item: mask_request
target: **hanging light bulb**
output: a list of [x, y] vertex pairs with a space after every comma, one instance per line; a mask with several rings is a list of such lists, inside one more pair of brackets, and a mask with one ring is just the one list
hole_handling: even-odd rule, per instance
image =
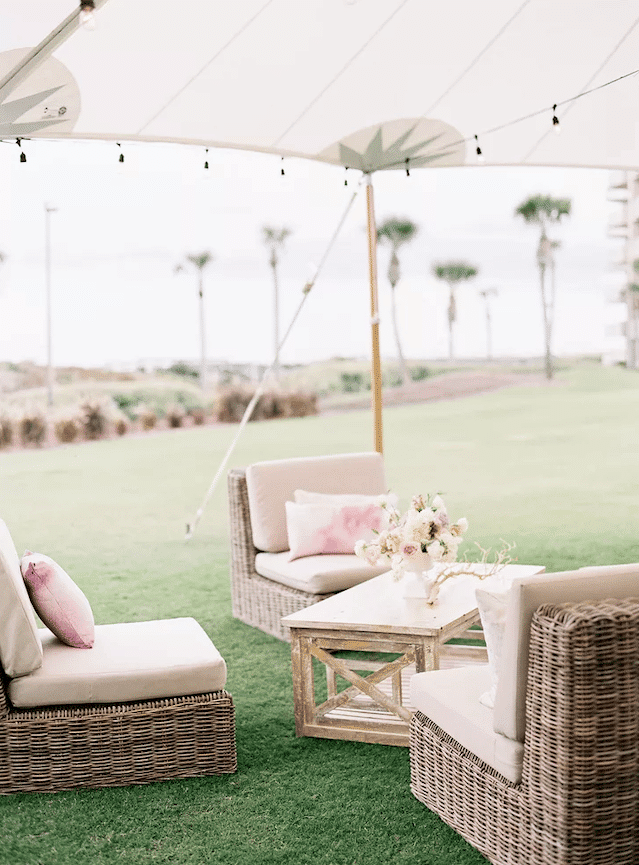
[[405, 163], [406, 176], [410, 176], [409, 163], [409, 158], [406, 158]]
[[[26, 163], [27, 159], [26, 155], [23, 150], [21, 150], [19, 159], [20, 163]], [[21, 147], [21, 140], [20, 138], [16, 138], [16, 144], [17, 144], [20, 149]]]
[[[118, 161], [120, 164], [124, 163], [124, 156], [123, 152], [120, 152], [119, 156]], [[121, 148], [121, 144], [117, 142], [116, 141], [117, 147]]]
[[205, 151], [205, 156], [204, 169], [207, 170], [209, 169], [208, 154], [208, 148], [206, 148]]
[[281, 157], [281, 174], [282, 176], [285, 175], [284, 164], [284, 157]]
[[80, 9], [79, 20], [81, 25], [88, 30], [95, 30], [95, 4], [94, 0], [81, 0], [80, 5]]
[[479, 145], [478, 138], [477, 134], [474, 137], [477, 145], [476, 150], [477, 162], [482, 164], [485, 162], [485, 158]]
[[553, 130], [557, 135], [561, 134], [561, 127], [560, 122], [556, 114], [557, 104], [553, 104], [553, 115], [552, 120]]

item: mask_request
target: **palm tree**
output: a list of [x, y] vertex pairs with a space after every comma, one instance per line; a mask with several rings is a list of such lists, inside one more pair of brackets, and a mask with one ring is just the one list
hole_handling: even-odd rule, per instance
[[[200, 385], [202, 390], [206, 391], [206, 367], [207, 369], [205, 330], [204, 303], [203, 273], [208, 264], [214, 260], [214, 256], [208, 251], [204, 251], [196, 254], [190, 254], [186, 256], [186, 262], [196, 267], [198, 282], [199, 312], [200, 322], [200, 347], [201, 351], [200, 362]], [[175, 268], [175, 273], [179, 273], [185, 270], [185, 265], [180, 263]]]
[[487, 359], [492, 359], [492, 334], [491, 319], [490, 298], [498, 295], [498, 290], [494, 287], [481, 290], [479, 293], [485, 302], [486, 334]]
[[[550, 224], [559, 223], [563, 216], [569, 216], [571, 209], [571, 199], [555, 198], [538, 194], [527, 199], [515, 211], [515, 216], [521, 216], [526, 223], [540, 226], [540, 236], [536, 256], [539, 270], [545, 346], [545, 372], [548, 380], [553, 378], [553, 367], [551, 351], [551, 345], [554, 315], [555, 287], [555, 268], [554, 249], [558, 247], [559, 242], [550, 240], [547, 234], [547, 228]], [[546, 270], [550, 269], [550, 291], [546, 287]]]
[[274, 295], [274, 361], [272, 370], [275, 379], [277, 380], [279, 376], [279, 294], [278, 275], [277, 270], [279, 262], [279, 254], [283, 250], [286, 239], [292, 234], [291, 230], [285, 227], [280, 228], [276, 228], [269, 226], [263, 226], [262, 231], [262, 236], [263, 240], [270, 252], [269, 261], [273, 273]]
[[478, 269], [472, 265], [464, 261], [450, 261], [446, 262], [433, 264], [433, 272], [436, 277], [446, 282], [449, 288], [449, 299], [447, 315], [448, 319], [449, 339], [449, 358], [453, 359], [453, 326], [457, 317], [456, 288], [462, 282], [471, 279], [478, 274]]
[[397, 322], [395, 296], [395, 289], [400, 277], [400, 262], [397, 254], [400, 247], [414, 238], [419, 229], [417, 225], [407, 218], [400, 219], [392, 217], [385, 220], [377, 229], [378, 242], [389, 243], [391, 250], [391, 254], [387, 273], [391, 289], [391, 310], [392, 322], [399, 360], [401, 381], [403, 385], [410, 379], [408, 369], [403, 355]]

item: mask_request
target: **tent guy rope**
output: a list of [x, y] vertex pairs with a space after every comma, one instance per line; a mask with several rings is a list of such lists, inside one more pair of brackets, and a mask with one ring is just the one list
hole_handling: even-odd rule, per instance
[[359, 188], [354, 191], [338, 224], [314, 273], [302, 288], [303, 296], [284, 335], [279, 344], [272, 362], [263, 375], [255, 393], [246, 408], [240, 424], [208, 489], [201, 505], [198, 509], [192, 522], [186, 524], [185, 542], [192, 538], [199, 522], [246, 424], [249, 420], [258, 401], [265, 389], [273, 369], [279, 358], [280, 353], [322, 269], [357, 196], [359, 192]]

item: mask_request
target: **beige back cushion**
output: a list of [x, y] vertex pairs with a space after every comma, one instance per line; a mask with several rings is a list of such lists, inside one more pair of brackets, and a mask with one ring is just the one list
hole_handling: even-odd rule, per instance
[[12, 678], [28, 674], [41, 666], [43, 657], [43, 652], [34, 612], [20, 570], [19, 560], [15, 546], [5, 523], [0, 519], [0, 662], [6, 674]]
[[547, 603], [563, 603], [614, 598], [639, 597], [639, 564], [629, 564], [615, 567], [585, 568], [580, 570], [513, 579], [508, 601], [504, 638], [494, 710], [494, 730], [512, 739], [523, 742], [525, 730], [525, 706], [529, 653], [530, 629], [534, 612], [541, 605]]
[[285, 502], [294, 500], [294, 491], [298, 489], [326, 493], [345, 493], [380, 494], [386, 492], [383, 456], [377, 453], [357, 453], [260, 462], [247, 467], [246, 474], [253, 542], [259, 550], [275, 553], [288, 549]]

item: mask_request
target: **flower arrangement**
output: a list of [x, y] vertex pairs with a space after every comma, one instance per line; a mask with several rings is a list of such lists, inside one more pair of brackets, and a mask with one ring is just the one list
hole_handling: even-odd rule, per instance
[[372, 565], [385, 557], [390, 561], [393, 573], [398, 580], [406, 570], [428, 570], [435, 562], [451, 563], [456, 561], [461, 540], [468, 527], [465, 517], [452, 524], [445, 505], [440, 495], [433, 496], [416, 495], [412, 499], [410, 508], [402, 516], [397, 509], [381, 501], [380, 506], [386, 511], [388, 528], [378, 533], [372, 542], [358, 541], [354, 549], [355, 553]]
[[433, 569], [432, 584], [426, 601], [434, 604], [442, 583], [449, 578], [463, 574], [471, 574], [482, 579], [496, 573], [498, 569], [510, 561], [508, 554], [513, 547], [507, 543], [497, 555], [494, 562], [487, 563], [489, 552], [479, 547], [483, 555], [481, 563], [464, 562], [457, 564], [458, 550], [469, 524], [465, 517], [451, 523], [444, 501], [439, 495], [419, 495], [412, 497], [410, 508], [402, 516], [396, 508], [381, 500], [379, 505], [386, 511], [387, 527], [372, 541], [359, 540], [354, 547], [354, 553], [373, 565], [384, 559], [389, 560], [394, 578], [399, 581], [406, 571], [423, 572]]

